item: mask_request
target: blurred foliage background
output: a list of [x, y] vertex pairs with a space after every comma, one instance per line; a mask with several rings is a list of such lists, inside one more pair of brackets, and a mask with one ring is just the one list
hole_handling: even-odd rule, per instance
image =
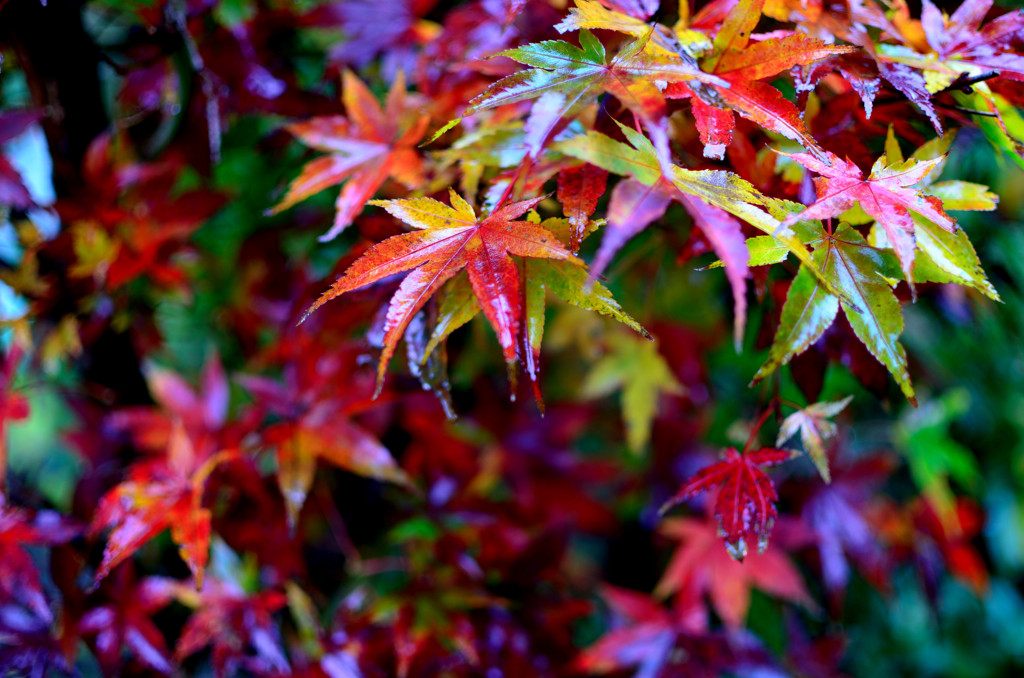
[[[888, 386], [880, 397], [834, 363], [825, 372], [820, 401], [853, 396], [851, 423], [842, 434], [844, 449], [856, 460], [885, 449], [902, 460], [880, 494], [899, 502], [924, 491], [969, 501], [981, 509], [983, 528], [970, 538], [988, 573], [978, 587], [950, 574], [935, 558], [915, 556], [900, 560], [885, 594], [854, 573], [839, 615], [803, 612], [803, 623], [817, 634], [845, 633], [848, 639], [840, 669], [851, 676], [984, 677], [1024, 675], [1024, 325], [1024, 169], [994, 148], [979, 129], [964, 129], [957, 137], [948, 166], [958, 178], [990, 186], [1001, 198], [996, 213], [958, 213], [1003, 303], [949, 285], [931, 288], [916, 304], [906, 304], [906, 341], [921, 406], [915, 410]], [[326, 244], [316, 241], [334, 196], [324, 193], [305, 203], [300, 212], [266, 216], [266, 210], [307, 156], [301, 146], [278, 133], [286, 115], [236, 112], [219, 141], [220, 158], [208, 174], [184, 171], [173, 190], [179, 193], [200, 186], [228, 196], [223, 207], [192, 235], [190, 252], [181, 261], [189, 289], [159, 290], [140, 282], [130, 284], [120, 315], [147, 307], [160, 340], [144, 359], [197, 381], [206, 358], [216, 351], [229, 374], [251, 369], [252, 351], [240, 343], [235, 322], [248, 303], [246, 279], [262, 274], [250, 266], [247, 247], [274, 251], [263, 258], [314, 281], [330, 277], [339, 262], [366, 238], [357, 228]], [[659, 346], [683, 337], [693, 345], [679, 362], [704, 374], [683, 381], [695, 410], [682, 417], [695, 437], [681, 446], [704, 457], [717, 448], [744, 444], [753, 396], [747, 383], [766, 355], [764, 337], [751, 330], [741, 354], [730, 347], [729, 289], [721, 273], [694, 270], [712, 260], [707, 254], [679, 266], [675, 254], [690, 229], [685, 215], [670, 213], [665, 222], [682, 225], [644, 231], [623, 249], [606, 275], [615, 298], [642, 322], [671, 327]], [[610, 584], [646, 591], [654, 587], [668, 554], [649, 545], [657, 523], [656, 508], [673, 489], [672, 476], [652, 485], [651, 478], [668, 468], [681, 477], [693, 471], [693, 462], [630, 454], [617, 430], [619, 413], [615, 396], [601, 400], [602, 423], [581, 433], [574, 447], [583, 458], [615, 463], [619, 493], [597, 484], [599, 498], [619, 523], [611, 538], [573, 537], [567, 569], [601, 573]], [[11, 495], [69, 514], [87, 466], [66, 435], [82, 425], [68, 399], [84, 389], [75, 327], [52, 331], [39, 346], [39, 370], [14, 382], [30, 401], [31, 418], [7, 424]], [[587, 400], [578, 393], [609, 335], [620, 330], [563, 304], [549, 312], [545, 394], [549, 402], [571, 407]], [[450, 367], [454, 409], [466, 412], [481, 396], [479, 380], [505, 372], [494, 337], [479, 318], [452, 340]], [[408, 516], [385, 531], [359, 524], [357, 499], [342, 508], [357, 546], [379, 553], [394, 553], [396, 544], [427, 568], [437, 541], [447, 528], [441, 518]], [[296, 86], [333, 101], [338, 92], [322, 54], [336, 39], [331, 30], [298, 30], [288, 48]], [[40, 206], [54, 203], [50, 151], [39, 128], [3, 144]], [[6, 278], [0, 284], [0, 319], [11, 322], [24, 314], [27, 302], [9, 283], [23, 257], [22, 223], [9, 212], [0, 227], [0, 252]], [[83, 5], [83, 23], [99, 45], [121, 44], [134, 29], [135, 3], [107, 0]], [[781, 652], [796, 642], [789, 608], [755, 591], [748, 626], [769, 648]], [[0, 79], [4, 110], [33, 105], [24, 73], [7, 52]], [[226, 568], [258, 581], [254, 563], [215, 543], [211, 569]], [[229, 28], [245, 21], [256, 5], [244, 0], [224, 0], [213, 7], [216, 21]], [[113, 120], [119, 116], [121, 75], [111, 66], [100, 70], [104, 105]], [[596, 611], [574, 626], [575, 643], [588, 645], [608, 629], [605, 617]], [[461, 440], [492, 440], [495, 432], [471, 416], [452, 424]], [[522, 398], [506, 414], [527, 427], [541, 425], [531, 402]], [[44, 235], [60, 228], [54, 213], [44, 210], [22, 216]], [[784, 402], [805, 400], [787, 370], [777, 386]], [[382, 597], [404, 585], [387, 575], [365, 577]], [[156, 130], [147, 135], [155, 158], [174, 130]], [[751, 328], [765, 327], [768, 303], [752, 308]], [[100, 670], [83, 650], [78, 668], [87, 676]], [[788, 473], [810, 477], [815, 469], [803, 459]], [[681, 435], [658, 419], [652, 437]], [[233, 403], [246, 402], [248, 395], [236, 383], [231, 386]], [[591, 261], [598, 243], [588, 240], [580, 256]], [[352, 480], [331, 478], [332, 490], [352, 488]], [[370, 80], [376, 95], [385, 95], [386, 78]], [[353, 497], [381, 492], [358, 485]], [[266, 346], [273, 342], [271, 326], [262, 328]], [[443, 17], [448, 5], [437, 5], [430, 16]]]

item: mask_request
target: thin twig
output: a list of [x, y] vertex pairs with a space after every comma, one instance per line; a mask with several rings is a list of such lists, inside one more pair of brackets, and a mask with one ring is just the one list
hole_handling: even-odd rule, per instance
[[195, 41], [188, 28], [186, 9], [184, 0], [171, 0], [167, 7], [170, 17], [183, 41], [188, 55], [191, 66], [200, 79], [203, 95], [205, 99], [209, 149], [212, 164], [218, 164], [220, 159], [221, 139], [220, 102], [213, 76], [207, 68]]
[[332, 498], [323, 485], [318, 485], [315, 491], [317, 501], [328, 522], [328, 526], [340, 549], [348, 562], [347, 567], [352, 570], [360, 569], [363, 561], [347, 530], [345, 523]]
[[984, 111], [956, 106], [935, 103], [935, 107], [945, 110], [954, 111], [972, 115], [976, 115], [988, 117], [998, 117], [998, 114], [990, 111]]
[[958, 90], [964, 93], [973, 93], [972, 86], [976, 84], [999, 76], [1001, 74], [997, 71], [991, 71], [975, 76], [968, 76], [963, 72], [951, 83], [941, 90], [935, 93], [935, 95], [952, 90]]

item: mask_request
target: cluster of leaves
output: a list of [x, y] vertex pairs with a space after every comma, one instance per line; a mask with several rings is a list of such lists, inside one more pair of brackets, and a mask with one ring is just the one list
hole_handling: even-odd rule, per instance
[[[983, 523], [980, 463], [950, 428], [970, 402], [936, 366], [918, 371], [903, 345], [905, 317], [943, 303], [958, 320], [989, 312], [1002, 300], [972, 244], [974, 213], [1000, 209], [998, 194], [950, 159], [969, 152], [1024, 168], [1024, 14], [977, 0], [942, 9], [925, 0], [918, 19], [903, 1], [682, 0], [541, 0], [257, 2], [246, 0], [100, 0], [56, 6], [1, 1], [0, 318], [0, 674], [212, 672], [217, 676], [766, 675], [834, 676], [859, 667], [831, 622], [858, 623], [852, 588], [881, 600], [913, 565], [931, 598], [951, 578], [983, 597], [993, 576], [978, 539]], [[51, 31], [83, 49], [81, 61], [53, 60]], [[39, 459], [69, 450], [58, 480]], [[1002, 261], [1009, 289], [1024, 280]]]

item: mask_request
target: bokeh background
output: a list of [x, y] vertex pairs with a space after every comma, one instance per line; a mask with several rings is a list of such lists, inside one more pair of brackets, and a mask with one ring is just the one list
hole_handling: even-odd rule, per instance
[[[185, 581], [190, 575], [166, 533], [140, 550], [131, 573], [89, 592], [103, 544], [84, 530], [99, 499], [143, 453], [136, 439], [109, 419], [132, 408], [179, 417], [186, 397], [154, 394], [154, 381], [171, 372], [202, 393], [204, 368], [219, 360], [231, 408], [210, 430], [241, 429], [239, 444], [251, 445], [252, 469], [218, 477], [211, 576], [243, 597], [280, 591], [269, 618], [272, 651], [245, 639], [235, 670], [320, 675], [323, 657], [340, 656], [336, 677], [361, 675], [345, 661], [350, 632], [365, 649], [396, 642], [377, 628], [431, 628], [438, 658], [493, 628], [524, 636], [522, 655], [559, 657], [552, 666], [508, 665], [546, 676], [572, 647], [588, 647], [619, 622], [600, 593], [604, 584], [647, 594], [656, 588], [676, 545], [658, 531], [657, 508], [685, 478], [725, 447], [744, 444], [763, 394], [746, 384], [762, 362], [774, 326], [781, 273], [762, 279], [742, 354], [732, 349], [728, 286], [720, 272], [694, 270], [708, 262], [681, 211], [629, 242], [605, 276], [618, 301], [659, 338], [660, 360], [683, 389], [663, 396], [643, 453], [627, 450], [618, 394], [587, 398], [587, 374], [625, 344], [626, 371], [648, 371], [637, 338], [610, 322], [558, 304], [549, 312], [543, 383], [548, 412], [542, 419], [524, 383], [512, 404], [498, 345], [479, 319], [451, 338], [448, 355], [452, 423], [441, 403], [400, 365], [379, 402], [369, 401], [374, 316], [389, 289], [362, 292], [297, 329], [298, 312], [366, 245], [400, 229], [373, 209], [335, 241], [317, 242], [332, 214], [332, 190], [278, 215], [266, 214], [311, 153], [281, 129], [287, 119], [338, 112], [339, 72], [351, 67], [382, 97], [399, 68], [435, 83], [439, 108], [458, 106], [461, 82], [422, 74], [484, 53], [506, 29], [525, 42], [547, 34], [557, 10], [539, 1], [509, 27], [479, 21], [489, 3], [373, 2], [132, 2], [117, 0], [39, 3], [0, 1], [0, 139], [3, 154], [32, 196], [29, 204], [0, 207], [0, 311], [6, 347], [31, 334], [35, 351], [16, 370], [8, 387], [28, 400], [30, 417], [6, 421], [9, 505], [60, 512], [79, 528], [62, 547], [29, 547], [54, 617], [39, 626], [34, 666], [57, 673], [144, 675], [153, 669], [133, 651], [105, 660], [82, 617], [149, 575]], [[745, 622], [760, 655], [729, 675], [1024, 676], [1024, 168], [973, 127], [959, 132], [946, 172], [991, 187], [1001, 198], [996, 212], [958, 213], [1003, 303], [951, 286], [925, 285], [918, 303], [905, 305], [907, 346], [921, 407], [910, 407], [882, 370], [852, 374], [821, 345], [783, 374], [779, 394], [790, 403], [854, 396], [833, 450], [851, 465], [882, 459], [876, 477], [851, 476], [844, 516], [820, 529], [845, 535], [841, 591], [826, 590], [818, 548], [800, 525], [778, 525], [816, 606], [795, 606], [755, 590]], [[377, 436], [421, 489], [417, 494], [321, 462], [295, 532], [287, 532], [271, 444], [258, 436], [283, 417], [259, 411], [259, 397], [242, 375], [260, 375], [332, 405]], [[806, 520], [817, 477], [806, 458], [779, 474], [782, 515]], [[920, 496], [945, 497], [961, 510], [963, 533], [952, 536], [928, 527]], [[193, 609], [185, 593], [153, 614], [169, 654]], [[179, 229], [134, 237], [104, 226], [128, 220], [138, 235], [152, 216]], [[207, 674], [214, 662], [208, 649], [180, 656], [185, 674]], [[63, 119], [38, 110], [42, 83], [60, 91]], [[417, 675], [462, 675], [459, 663], [438, 661]], [[14, 636], [0, 634], [0, 654], [15, 667]], [[26, 109], [39, 112], [28, 124], [3, 116]], [[588, 240], [581, 256], [591, 260], [598, 243]], [[463, 559], [489, 564], [477, 574]]]

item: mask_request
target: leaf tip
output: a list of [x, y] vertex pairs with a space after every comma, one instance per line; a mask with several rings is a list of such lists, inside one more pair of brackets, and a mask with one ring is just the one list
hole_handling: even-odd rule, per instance
[[430, 137], [425, 141], [418, 145], [418, 149], [431, 144], [460, 123], [463, 118], [459, 117], [450, 121], [439, 129]]
[[685, 496], [683, 492], [678, 492], [660, 506], [657, 512], [657, 518], [661, 519], [672, 509], [684, 500]]
[[301, 326], [322, 304], [322, 302], [318, 300], [311, 305], [305, 310], [296, 324], [296, 327]]

